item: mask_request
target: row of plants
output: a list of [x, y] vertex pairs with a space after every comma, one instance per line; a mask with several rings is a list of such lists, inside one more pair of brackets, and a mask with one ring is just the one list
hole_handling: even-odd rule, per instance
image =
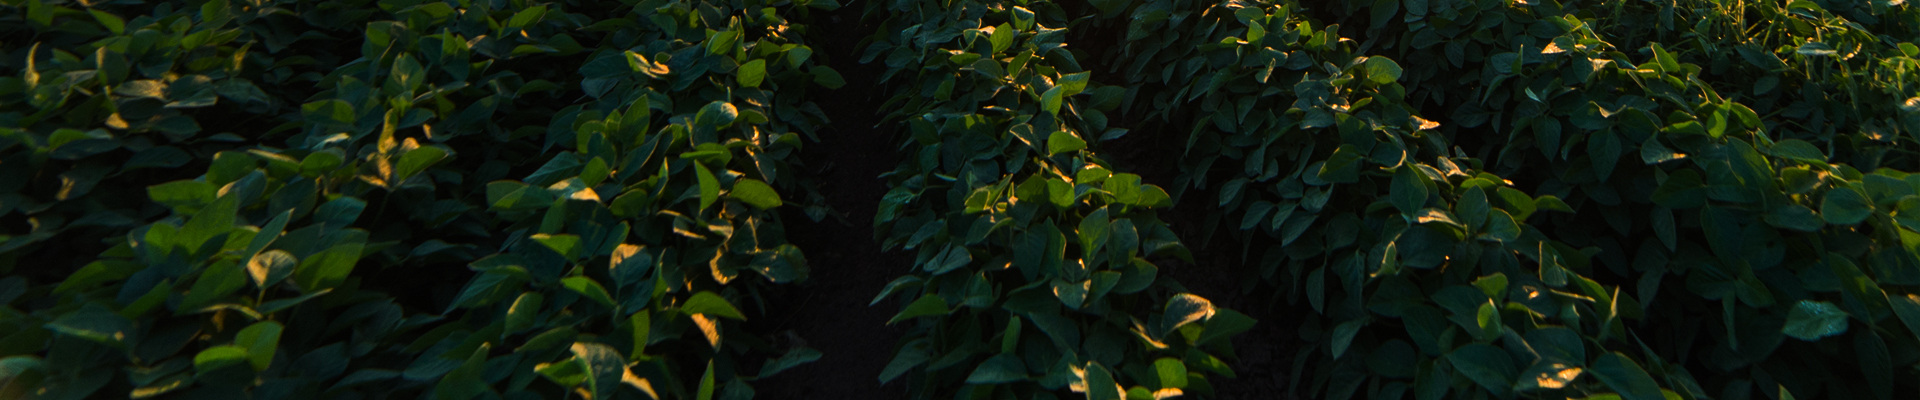
[[[413, 1], [119, 2], [64, 4], [25, 0], [5, 3], [14, 36], [42, 39], [8, 55], [19, 75], [0, 79], [0, 159], [5, 159], [4, 212], [24, 215], [32, 233], [5, 238], [6, 278], [0, 285], [0, 397], [344, 398], [410, 396], [463, 399], [589, 397], [752, 398], [751, 382], [822, 356], [801, 346], [778, 346], [741, 328], [763, 286], [807, 279], [806, 259], [784, 236], [777, 207], [803, 199], [810, 215], [822, 215], [817, 194], [803, 195], [795, 152], [827, 119], [807, 99], [807, 88], [844, 83], [803, 41], [807, 8], [837, 8], [834, 3]], [[42, 271], [23, 270], [24, 255], [38, 255]]]
[[1232, 337], [1250, 328], [1255, 320], [1190, 293], [1162, 275], [1154, 260], [1193, 259], [1156, 212], [1172, 204], [1166, 191], [1100, 158], [1095, 151], [1101, 141], [1128, 133], [1106, 116], [1123, 103], [1124, 88], [1099, 84], [1081, 63], [1087, 54], [1067, 48], [1066, 29], [1076, 16], [1098, 11], [1050, 2], [964, 0], [872, 2], [865, 12], [881, 24], [867, 40], [863, 62], [881, 62], [888, 67], [880, 79], [892, 89], [886, 120], [900, 127], [902, 165], [883, 176], [890, 184], [874, 219], [875, 238], [885, 247], [913, 251], [912, 268], [887, 285], [872, 302], [898, 304], [902, 310], [888, 322], [908, 328], [879, 379], [883, 382], [906, 380], [911, 397], [1147, 399], [1213, 395], [1212, 377], [1235, 377], [1222, 358], [1233, 358]]
[[[1633, 399], [1803, 396], [1882, 399], [1913, 389], [1912, 368], [1920, 359], [1918, 226], [1905, 221], [1914, 190], [1911, 134], [1920, 130], [1913, 35], [1920, 13], [1905, 7], [1798, 1], [1770, 5], [1715, 2], [1574, 4], [1450, 1], [1341, 2], [1313, 11], [1291, 2], [1216, 3], [1161, 0], [1125, 2], [1093, 22], [1121, 44], [1102, 56], [1128, 84], [1129, 108], [1146, 113], [1135, 130], [1159, 132], [1186, 142], [1175, 198], [1224, 210], [1209, 214], [1207, 233], [1222, 224], [1237, 243], [1251, 287], [1277, 287], [1287, 303], [1306, 302], [1317, 314], [1298, 329], [1310, 343], [1295, 358], [1294, 387], [1307, 397], [1620, 397]], [[1377, 54], [1383, 53], [1426, 61], [1411, 69]], [[1349, 26], [1317, 23], [1314, 14]]]

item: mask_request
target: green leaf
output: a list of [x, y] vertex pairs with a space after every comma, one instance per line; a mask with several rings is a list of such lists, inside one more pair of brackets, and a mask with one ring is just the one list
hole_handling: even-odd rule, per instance
[[1536, 209], [1536, 201], [1532, 198], [1519, 190], [1509, 187], [1501, 187], [1497, 192], [1498, 197], [1502, 199], [1506, 205], [1503, 209], [1512, 216], [1515, 221], [1525, 221]]
[[596, 281], [589, 277], [580, 276], [562, 279], [561, 283], [568, 289], [596, 302], [608, 307], [612, 307], [616, 304], [605, 288]]
[[243, 347], [232, 345], [221, 345], [212, 347], [201, 351], [194, 358], [194, 367], [199, 373], [204, 374], [227, 366], [236, 365], [248, 362], [247, 350]]
[[803, 347], [797, 347], [791, 349], [779, 358], [769, 361], [763, 365], [758, 374], [757, 378], [765, 378], [799, 365], [814, 362], [822, 357], [822, 353], [814, 349]]
[[1188, 384], [1188, 372], [1186, 366], [1180, 359], [1168, 357], [1158, 358], [1154, 363], [1154, 369], [1159, 379], [1160, 388], [1185, 388]]
[[773, 188], [764, 182], [754, 179], [743, 178], [735, 180], [733, 188], [728, 193], [729, 198], [735, 199], [761, 210], [775, 208], [781, 206], [783, 202]]
[[245, 286], [247, 281], [247, 275], [238, 264], [230, 261], [220, 261], [206, 268], [201, 274], [178, 305], [178, 309], [184, 311], [200, 309], [229, 294]]
[[1119, 400], [1123, 398], [1121, 390], [1109, 371], [1099, 363], [1089, 361], [1085, 369], [1085, 379], [1087, 400]]
[[696, 172], [699, 188], [699, 200], [700, 204], [698, 211], [702, 212], [718, 199], [719, 183], [712, 173], [701, 163], [697, 162], [693, 162]]
[[427, 146], [414, 149], [401, 156], [396, 168], [395, 176], [397, 181], [403, 181], [423, 171], [428, 167], [444, 159], [447, 154], [447, 150], [434, 146]]
[[1392, 83], [1398, 80], [1402, 74], [1402, 68], [1394, 61], [1385, 57], [1375, 56], [1373, 57], [1368, 57], [1364, 64], [1367, 71], [1368, 79], [1377, 84], [1383, 85]]
[[739, 111], [737, 107], [728, 102], [722, 101], [712, 101], [695, 113], [695, 125], [716, 129], [727, 127], [734, 123], [739, 118]]
[[279, 323], [272, 321], [261, 321], [244, 328], [236, 335], [234, 345], [244, 348], [249, 360], [256, 371], [265, 371], [270, 365], [276, 352], [279, 338], [285, 327]]
[[1424, 207], [1429, 197], [1424, 175], [1412, 164], [1401, 165], [1392, 178], [1390, 197], [1392, 204], [1405, 215], [1413, 215]]
[[110, 13], [101, 10], [89, 8], [88, 11], [98, 22], [110, 32], [115, 35], [124, 35], [125, 23], [123, 19]]
[[698, 387], [697, 400], [712, 400], [715, 389], [714, 363], [710, 360], [706, 367], [705, 371]]
[[575, 342], [570, 349], [575, 359], [581, 360], [586, 368], [587, 381], [585, 385], [594, 398], [612, 398], [616, 390], [622, 383], [625, 376], [629, 374], [627, 370], [627, 360], [619, 354], [615, 348], [601, 343]]
[[938, 296], [930, 295], [923, 295], [889, 320], [887, 324], [891, 325], [907, 319], [924, 316], [937, 315], [946, 315], [950, 312], [945, 301]]
[[1825, 165], [1827, 158], [1818, 148], [1807, 142], [1795, 139], [1784, 139], [1777, 142], [1768, 149], [1769, 154], [1774, 156], [1816, 165]]
[[691, 296], [680, 308], [683, 313], [690, 314], [702, 314], [714, 317], [728, 318], [738, 320], [745, 320], [745, 316], [729, 302], [720, 296], [709, 291], [702, 291]]
[[1085, 141], [1064, 130], [1052, 132], [1047, 141], [1048, 155], [1056, 155], [1061, 153], [1077, 151], [1086, 148]]
[[813, 77], [813, 82], [824, 87], [831, 89], [838, 89], [844, 86], [846, 83], [845, 79], [835, 70], [826, 66], [817, 65], [811, 68], [810, 73]]
[[1058, 85], [1049, 89], [1043, 93], [1041, 101], [1041, 108], [1049, 114], [1058, 115], [1064, 100], [1064, 89]]
[[344, 282], [361, 256], [363, 243], [354, 242], [337, 245], [303, 260], [296, 268], [293, 275], [296, 282], [306, 293], [336, 287]]
[[1367, 322], [1366, 318], [1360, 318], [1343, 322], [1334, 328], [1330, 350], [1335, 358], [1341, 357], [1351, 344], [1354, 337]]
[[539, 243], [552, 250], [567, 260], [574, 260], [582, 256], [583, 246], [581, 239], [578, 235], [566, 234], [543, 234], [534, 234], [530, 238]]
[[238, 208], [238, 195], [233, 192], [215, 199], [210, 205], [196, 213], [180, 229], [175, 243], [185, 247], [190, 251], [195, 251], [208, 241], [217, 236], [231, 232], [234, 228], [236, 215]]
[[1627, 400], [1665, 400], [1666, 396], [1653, 378], [1635, 362], [1617, 351], [1600, 356], [1587, 371], [1593, 375], [1609, 387], [1619, 393], [1621, 398]]
[[262, 252], [252, 257], [247, 266], [248, 272], [256, 287], [263, 290], [270, 287], [291, 275], [298, 264], [298, 260], [290, 253], [284, 250], [275, 249]]
[[989, 37], [989, 41], [992, 47], [993, 53], [997, 54], [1005, 51], [1011, 47], [1014, 38], [1016, 34], [1015, 30], [1008, 23], [1004, 23], [995, 27]]
[[1802, 340], [1815, 341], [1823, 337], [1841, 334], [1846, 332], [1848, 328], [1847, 320], [1848, 314], [1835, 305], [1824, 301], [1800, 300], [1788, 311], [1785, 324], [1782, 328], [1782, 332], [1788, 335]]
[[762, 59], [755, 59], [739, 66], [736, 72], [736, 80], [741, 86], [748, 87], [758, 87], [762, 82], [766, 76], [766, 62]]
[[[46, 324], [45, 328], [60, 334], [72, 336], [118, 348], [124, 348], [127, 341], [131, 340], [130, 335], [134, 334], [133, 322], [96, 304], [89, 303], [78, 310], [61, 315], [51, 322]], [[156, 289], [165, 289], [163, 285]]]
[[1807, 232], [1816, 232], [1825, 226], [1825, 222], [1811, 208], [1798, 204], [1785, 204], [1769, 209], [1764, 218], [1765, 222], [1776, 227]]
[[1168, 300], [1165, 305], [1158, 329], [1154, 332], [1157, 339], [1170, 332], [1190, 323], [1201, 321], [1214, 315], [1216, 311], [1210, 301], [1199, 296], [1187, 293], [1181, 293]]
[[1899, 319], [1916, 337], [1920, 339], [1920, 295], [1911, 294], [1901, 295], [1890, 293], [1885, 293], [1891, 308]]
[[1859, 191], [1850, 187], [1841, 186], [1832, 188], [1824, 194], [1820, 208], [1821, 217], [1829, 224], [1840, 225], [1853, 225], [1861, 222], [1871, 215], [1874, 209], [1874, 203]]
[[983, 362], [970, 373], [966, 380], [967, 384], [996, 384], [1018, 382], [1027, 380], [1026, 368], [1017, 355], [1009, 353], [1003, 353], [994, 356]]
[[1506, 352], [1490, 345], [1475, 343], [1463, 346], [1448, 353], [1445, 357], [1455, 370], [1465, 375], [1474, 382], [1501, 397], [1512, 388], [1515, 376], [1519, 372], [1512, 359]]
[[1056, 83], [1056, 87], [1061, 89], [1061, 97], [1069, 97], [1084, 92], [1090, 78], [1090, 72], [1077, 72], [1079, 73], [1063, 74]]
[[544, 5], [529, 7], [514, 14], [509, 20], [507, 24], [507, 28], [512, 30], [523, 29], [541, 20], [547, 12], [547, 7]]
[[310, 153], [302, 160], [300, 168], [302, 175], [309, 177], [319, 177], [331, 173], [343, 164], [344, 160], [341, 150], [334, 148], [331, 148]]
[[516, 333], [532, 327], [541, 309], [544, 297], [536, 292], [527, 292], [518, 297], [507, 311], [505, 322], [505, 331], [509, 333]]

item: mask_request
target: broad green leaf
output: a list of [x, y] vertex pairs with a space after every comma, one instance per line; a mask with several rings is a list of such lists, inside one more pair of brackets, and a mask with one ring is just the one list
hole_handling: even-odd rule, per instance
[[1764, 221], [1775, 227], [1790, 229], [1806, 232], [1816, 232], [1825, 226], [1825, 222], [1811, 208], [1797, 204], [1784, 204], [1770, 209], [1764, 217]]
[[1364, 64], [1368, 74], [1368, 79], [1377, 84], [1383, 85], [1392, 83], [1397, 81], [1402, 74], [1402, 68], [1394, 61], [1385, 57], [1375, 56], [1373, 57], [1368, 57]]
[[1823, 337], [1841, 334], [1846, 332], [1848, 328], [1847, 323], [1848, 314], [1837, 306], [1831, 303], [1823, 301], [1802, 300], [1794, 304], [1787, 314], [1785, 326], [1782, 327], [1782, 332], [1788, 335], [1802, 340], [1815, 341]]
[[1534, 199], [1519, 190], [1509, 187], [1501, 187], [1497, 192], [1498, 197], [1502, 199], [1506, 206], [1501, 208], [1512, 216], [1515, 221], [1524, 221], [1536, 210], [1536, 203]]
[[888, 321], [888, 326], [911, 318], [934, 315], [945, 315], [951, 312], [948, 308], [946, 302], [938, 296], [930, 295], [924, 295], [912, 303]]
[[758, 209], [764, 210], [781, 206], [783, 202], [773, 188], [764, 182], [754, 179], [743, 178], [735, 180], [733, 188], [728, 192], [728, 197], [741, 201]]
[[121, 18], [110, 13], [97, 9], [88, 8], [88, 11], [98, 22], [110, 32], [115, 35], [120, 35], [124, 34], [125, 28], [125, 21]]
[[[76, 337], [117, 348], [124, 348], [134, 332], [133, 322], [96, 304], [89, 303], [78, 310], [61, 315], [45, 325], [47, 329], [57, 333]], [[155, 288], [165, 290], [171, 288], [163, 285]]]
[[204, 374], [227, 366], [236, 365], [248, 362], [247, 349], [239, 346], [231, 345], [222, 345], [213, 347], [200, 351], [194, 358], [194, 367], [199, 373]]
[[1215, 309], [1210, 301], [1199, 296], [1187, 293], [1181, 293], [1168, 300], [1165, 305], [1156, 338], [1190, 323], [1202, 321], [1214, 315]]
[[1874, 204], [1861, 192], [1850, 187], [1841, 186], [1830, 189], [1823, 196], [1820, 208], [1820, 215], [1827, 223], [1837, 225], [1853, 225], [1861, 222], [1871, 215], [1874, 209]]
[[709, 361], [700, 381], [696, 398], [698, 400], [712, 400], [715, 389], [715, 375], [713, 362]]
[[1056, 155], [1061, 153], [1077, 151], [1086, 148], [1085, 141], [1066, 131], [1054, 131], [1047, 140], [1048, 155]]
[[575, 260], [583, 255], [584, 245], [578, 235], [566, 234], [543, 234], [532, 234], [531, 239], [542, 244], [567, 260]]
[[1123, 400], [1123, 391], [1106, 368], [1097, 362], [1088, 362], [1085, 368], [1085, 381], [1087, 400]]
[[1060, 88], [1062, 97], [1069, 97], [1083, 92], [1088, 84], [1090, 72], [1077, 72], [1079, 73], [1063, 74], [1056, 83], [1058, 88]]
[[616, 304], [605, 288], [596, 281], [589, 277], [581, 276], [562, 279], [561, 283], [568, 289], [581, 295], [586, 298], [594, 301], [608, 307], [612, 307]]
[[1425, 182], [1426, 178], [1411, 164], [1407, 164], [1398, 169], [1392, 178], [1390, 199], [1393, 205], [1405, 215], [1412, 215], [1424, 207], [1427, 202], [1429, 195]]
[[1058, 115], [1064, 101], [1064, 89], [1058, 85], [1044, 92], [1041, 97], [1041, 108], [1049, 114]]
[[1518, 371], [1511, 357], [1505, 352], [1495, 347], [1484, 344], [1475, 343], [1466, 345], [1453, 351], [1445, 356], [1455, 370], [1465, 375], [1474, 382], [1496, 394], [1505, 393], [1512, 387], [1513, 381]]
[[725, 128], [733, 124], [739, 117], [739, 109], [729, 102], [721, 101], [713, 101], [700, 109], [696, 114], [694, 120], [696, 125], [715, 129]]
[[709, 291], [702, 291], [691, 296], [686, 302], [682, 304], [680, 310], [687, 314], [702, 314], [717, 317], [739, 320], [745, 320], [745, 316], [729, 302], [720, 296]]
[[1184, 363], [1179, 359], [1168, 357], [1164, 357], [1154, 361], [1154, 369], [1158, 377], [1161, 388], [1185, 388], [1188, 384], [1188, 371]]
[[1017, 33], [1008, 23], [1003, 23], [993, 29], [989, 37], [989, 41], [992, 47], [992, 51], [996, 54], [1003, 52], [1010, 48]]
[[1911, 294], [1901, 295], [1890, 293], [1885, 293], [1891, 308], [1899, 319], [1916, 337], [1920, 339], [1920, 295]]
[[1027, 379], [1026, 368], [1017, 355], [1008, 353], [1003, 353], [994, 356], [979, 364], [969, 375], [965, 381], [969, 384], [999, 384], [1023, 381]]
[[767, 73], [765, 60], [761, 59], [755, 59], [744, 64], [740, 65], [736, 72], [736, 80], [741, 86], [748, 87], [758, 87], [765, 78]]
[[198, 310], [231, 293], [245, 286], [247, 282], [247, 274], [242, 267], [231, 261], [223, 260], [205, 268], [178, 305], [178, 309], [182, 311]]
[[1360, 318], [1343, 322], [1334, 328], [1330, 350], [1335, 358], [1341, 357], [1351, 344], [1355, 336], [1367, 323], [1366, 318]]
[[294, 271], [293, 277], [302, 290], [309, 293], [338, 286], [343, 283], [359, 260], [364, 244], [357, 242], [351, 242], [338, 245], [302, 260]]
[[288, 252], [284, 250], [275, 249], [262, 252], [252, 257], [247, 266], [249, 274], [256, 287], [264, 290], [278, 283], [293, 274], [298, 263], [298, 259]]
[[699, 206], [698, 211], [702, 212], [718, 199], [719, 183], [712, 173], [701, 163], [697, 162], [693, 162], [696, 172], [699, 188]]
[[507, 24], [507, 29], [523, 29], [539, 21], [545, 16], [548, 8], [544, 5], [536, 5], [538, 6], [529, 7], [514, 14], [509, 20]]
[[532, 327], [540, 311], [544, 298], [539, 292], [526, 292], [516, 299], [507, 312], [505, 323], [505, 331], [509, 333], [516, 333]]
[[265, 371], [270, 365], [276, 352], [279, 339], [285, 327], [279, 323], [272, 321], [261, 321], [242, 329], [235, 337], [234, 345], [245, 349], [248, 359], [256, 371]]
[[178, 211], [192, 211], [214, 201], [218, 188], [204, 181], [180, 180], [147, 187], [148, 197], [153, 201], [173, 208]]
[[197, 251], [204, 244], [215, 237], [231, 232], [235, 224], [239, 196], [230, 193], [215, 199], [210, 205], [196, 213], [179, 230], [175, 243], [185, 247], [190, 251]]
[[1776, 142], [1767, 151], [1774, 156], [1816, 165], [1826, 165], [1826, 157], [1817, 147], [1807, 142], [1795, 139], [1784, 139]]
[[829, 67], [820, 65], [816, 65], [809, 71], [813, 78], [813, 82], [824, 87], [831, 89], [839, 89], [847, 83], [837, 71]]
[[1600, 355], [1587, 371], [1609, 387], [1619, 393], [1621, 398], [1627, 400], [1665, 400], [1666, 396], [1653, 378], [1635, 362], [1617, 351]]
[[428, 167], [444, 159], [447, 154], [446, 150], [435, 146], [423, 146], [407, 152], [401, 156], [396, 168], [395, 181], [403, 181], [423, 171]]
[[758, 374], [757, 378], [765, 378], [802, 364], [813, 362], [821, 358], [822, 353], [814, 349], [803, 347], [797, 347], [791, 349], [779, 358], [769, 361], [763, 365]]
[[587, 380], [584, 384], [593, 398], [611, 398], [615, 391], [622, 383], [624, 377], [629, 374], [627, 370], [627, 360], [619, 354], [615, 348], [601, 343], [577, 342], [569, 348], [575, 358], [581, 360], [585, 367]]

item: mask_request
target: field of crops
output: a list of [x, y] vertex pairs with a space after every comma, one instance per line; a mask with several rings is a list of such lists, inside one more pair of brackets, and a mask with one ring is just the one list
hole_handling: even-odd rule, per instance
[[1899, 399], [1920, 391], [1920, 6], [1897, 0], [1228, 0], [0, 0], [0, 399], [1098, 399]]

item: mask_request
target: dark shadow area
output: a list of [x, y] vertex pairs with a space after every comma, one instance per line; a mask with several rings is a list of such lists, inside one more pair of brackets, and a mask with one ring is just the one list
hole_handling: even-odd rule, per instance
[[800, 155], [812, 180], [835, 214], [815, 223], [796, 207], [786, 207], [783, 216], [789, 241], [804, 250], [813, 275], [799, 286], [779, 286], [770, 298], [765, 320], [749, 321], [754, 330], [797, 340], [824, 353], [820, 359], [755, 383], [758, 397], [768, 399], [892, 399], [904, 397], [903, 386], [881, 386], [877, 378], [891, 356], [900, 331], [885, 324], [895, 310], [889, 306], [867, 306], [891, 278], [903, 274], [912, 262], [905, 253], [883, 253], [872, 232], [873, 217], [887, 185], [879, 176], [900, 163], [891, 129], [875, 126], [880, 122], [879, 105], [886, 99], [872, 78], [884, 71], [883, 64], [858, 64], [860, 38], [877, 28], [877, 24], [860, 24], [859, 6], [848, 6], [832, 12], [815, 14], [809, 44], [826, 56], [829, 64], [847, 78], [848, 85], [836, 90], [820, 89], [813, 99], [832, 121]]

